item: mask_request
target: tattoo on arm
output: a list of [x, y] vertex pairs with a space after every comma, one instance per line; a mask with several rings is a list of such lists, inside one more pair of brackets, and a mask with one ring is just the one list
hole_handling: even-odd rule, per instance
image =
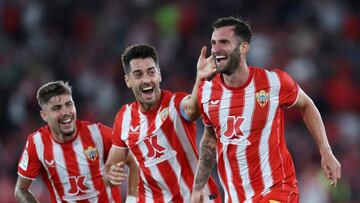
[[195, 178], [194, 189], [198, 190], [202, 190], [205, 186], [208, 180], [216, 160], [216, 138], [210, 137], [213, 135], [203, 135], [205, 136], [202, 141], [200, 152], [200, 159], [197, 172]]

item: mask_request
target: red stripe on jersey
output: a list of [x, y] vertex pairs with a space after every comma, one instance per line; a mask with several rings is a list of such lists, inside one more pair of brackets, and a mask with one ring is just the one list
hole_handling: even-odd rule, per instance
[[[167, 121], [162, 125], [167, 127], [162, 129], [167, 139], [167, 140], [173, 149], [177, 152], [177, 156], [176, 157], [178, 162], [181, 163], [181, 170], [182, 176], [189, 190], [191, 191], [193, 183], [194, 178], [193, 180], [194, 175], [190, 164], [185, 152], [185, 150], [181, 144], [180, 140], [178, 139], [178, 135], [179, 136], [174, 128], [174, 124], [172, 123], [171, 119], [167, 119]], [[174, 178], [170, 176], [169, 178], [174, 180]], [[180, 191], [179, 187], [177, 191]], [[168, 185], [171, 187], [172, 184]]]
[[[101, 192], [98, 201], [105, 202], [103, 201], [108, 202], [110, 201], [107, 195], [105, 186], [102, 182], [101, 183], [102, 179], [98, 177], [102, 175], [99, 173], [100, 163], [100, 159], [98, 154], [97, 161], [88, 160], [90, 159], [87, 157], [88, 166], [90, 170], [92, 182], [95, 189], [96, 190]], [[82, 143], [84, 152], [91, 147], [96, 147], [96, 145], [90, 134], [89, 129], [85, 127], [81, 129], [77, 129], [81, 132], [80, 137], [80, 139]], [[120, 196], [116, 197], [120, 199]], [[100, 151], [96, 152], [99, 153], [99, 152]]]
[[[211, 105], [211, 101], [215, 101], [218, 98], [221, 98], [222, 94], [222, 87], [219, 85], [215, 86], [212, 86], [209, 101], [208, 111], [210, 116], [208, 117], [211, 119], [212, 123], [214, 129], [216, 129], [216, 125], [220, 125], [219, 116], [219, 110], [221, 103], [220, 99], [219, 102], [217, 105]], [[217, 144], [217, 150], [218, 148], [217, 157], [218, 167], [219, 171], [219, 175], [222, 180], [223, 184], [225, 185], [225, 189], [228, 194], [230, 194], [230, 190], [228, 184], [228, 180], [226, 174], [227, 173], [225, 167], [223, 153], [222, 149], [223, 149], [222, 143], [218, 141]], [[201, 96], [202, 97], [198, 99], [201, 101], [204, 92], [202, 92]], [[217, 133], [216, 136], [218, 140], [219, 138], [218, 134]], [[214, 91], [217, 87], [218, 91]], [[231, 203], [231, 196], [229, 200]], [[205, 89], [200, 89], [203, 90]]]
[[281, 185], [284, 189], [295, 190], [298, 188], [297, 183], [295, 169], [291, 156], [286, 146], [286, 143], [284, 135], [284, 129], [283, 110], [279, 108], [276, 113], [276, 119], [274, 119], [274, 122], [270, 140], [275, 141], [279, 143], [277, 149], [273, 143], [269, 144], [271, 152], [270, 154], [271, 166], [273, 174], [274, 185], [278, 186]]
[[[214, 129], [217, 129], [220, 124], [219, 117], [220, 119], [219, 110], [219, 109], [221, 105], [221, 100], [218, 99], [222, 97], [223, 91], [222, 86], [218, 84], [214, 83], [212, 83], [213, 85], [211, 88], [211, 94], [209, 100], [208, 106], [209, 118], [211, 119]], [[219, 136], [217, 133], [216, 135], [219, 140]]]
[[[163, 202], [164, 198], [162, 194], [162, 190], [159, 186], [156, 180], [155, 180], [150, 176], [151, 172], [145, 165], [143, 161], [138, 161], [140, 169], [143, 171], [147, 184], [150, 188], [152, 192], [152, 195], [156, 203], [157, 202]], [[140, 124], [140, 116], [139, 112], [138, 105], [131, 105], [131, 119], [130, 123], [132, 127], [141, 125]], [[133, 154], [137, 160], [143, 160], [144, 158], [142, 153], [138, 146], [139, 145], [134, 144], [133, 146], [128, 146], [130, 147]], [[139, 128], [139, 133], [137, 134], [131, 134], [129, 133], [128, 143], [131, 144], [132, 142], [135, 143], [139, 140], [140, 132], [140, 126]], [[138, 189], [139, 195], [138, 193], [140, 201], [145, 201], [145, 197], [146, 197], [145, 193], [144, 183], [142, 180], [142, 186]], [[120, 117], [123, 118], [123, 115]], [[140, 189], [140, 188], [144, 188], [144, 189]]]
[[[43, 179], [46, 175], [46, 179], [49, 180], [45, 182], [49, 182], [48, 188], [54, 195], [54, 190], [56, 190], [61, 200], [65, 193], [58, 174], [56, 167], [50, 166], [47, 165], [47, 169], [49, 174], [45, 173], [43, 173], [42, 177]], [[46, 127], [46, 128], [40, 131], [41, 135], [41, 139], [43, 143], [44, 149], [44, 160], [45, 164], [49, 163], [56, 160], [55, 156], [53, 153], [53, 142], [51, 137], [51, 133], [48, 127]], [[53, 201], [56, 202], [55, 197], [55, 195], [51, 197], [55, 200]], [[49, 183], [52, 182], [55, 188]], [[49, 176], [51, 176], [51, 180], [50, 181]]]
[[[180, 189], [178, 180], [173, 178], [178, 176], [176, 174], [173, 170], [172, 167], [167, 160], [156, 165], [162, 177], [170, 191], [173, 197], [176, 196], [180, 198], [178, 199], [172, 199], [172, 201], [181, 202], [183, 202], [183, 199], [182, 199], [180, 194], [179, 193]], [[177, 137], [176, 132], [174, 132], [172, 123], [168, 123], [170, 119], [167, 119], [165, 123], [163, 123], [161, 129], [164, 132], [167, 139], [170, 144], [174, 144], [171, 141]], [[148, 130], [147, 134], [150, 135], [156, 130], [155, 119], [156, 121], [156, 115], [158, 114], [150, 114], [146, 113], [147, 120], [151, 122], [148, 126]], [[162, 103], [163, 105], [166, 101], [168, 104], [169, 100], [168, 99], [164, 99], [163, 98]], [[167, 134], [166, 132], [172, 132], [171, 134]], [[176, 150], [178, 155], [180, 151]], [[166, 128], [163, 127], [166, 126]]]
[[251, 129], [258, 129], [256, 130], [251, 130], [251, 133], [248, 139], [252, 145], [246, 149], [246, 155], [247, 161], [249, 168], [249, 175], [251, 180], [251, 184], [255, 194], [258, 194], [262, 192], [264, 188], [264, 184], [263, 180], [261, 163], [259, 151], [260, 147], [261, 135], [266, 123], [268, 117], [270, 101], [267, 95], [265, 104], [261, 102], [260, 97], [261, 93], [267, 94], [269, 95], [270, 88], [269, 87], [269, 82], [266, 75], [265, 70], [261, 69], [255, 69], [256, 73], [254, 73], [255, 77], [254, 78], [255, 95], [254, 100], [254, 108], [251, 125]]
[[121, 137], [121, 133], [123, 129], [122, 130], [123, 116], [126, 109], [126, 105], [124, 105], [119, 111], [117, 114], [114, 122], [113, 131], [112, 141], [114, 145], [122, 147], [126, 147], [126, 145], [122, 142]]
[[287, 73], [280, 70], [276, 70], [274, 71], [277, 75], [279, 80], [280, 80], [280, 84], [279, 101], [279, 106], [286, 105], [284, 106], [289, 106], [293, 105], [296, 101], [298, 93], [298, 86], [296, 83]]
[[286, 179], [285, 169], [284, 166], [285, 166], [284, 159], [282, 151], [280, 146], [281, 146], [282, 141], [281, 140], [282, 133], [280, 128], [282, 127], [281, 117], [280, 115], [282, 114], [281, 109], [277, 109], [273, 123], [271, 132], [269, 140], [269, 154], [270, 164], [272, 172], [272, 174], [273, 182], [276, 186], [278, 183], [283, 184], [279, 182]]
[[[73, 142], [71, 142], [67, 143], [59, 144], [61, 148], [62, 155], [64, 158], [67, 174], [68, 172], [68, 177], [64, 178], [69, 178], [69, 182], [71, 186], [67, 194], [72, 194], [70, 193], [78, 194], [73, 192], [78, 192], [82, 195], [82, 193], [81, 189], [79, 192], [78, 182], [79, 179], [79, 183], [83, 183], [84, 181], [79, 169], [78, 162], [75, 151], [73, 149], [73, 145], [72, 147]], [[80, 185], [80, 187], [88, 189], [88, 187], [83, 185]]]
[[[234, 184], [236, 192], [238, 195], [238, 201], [241, 202], [245, 200], [245, 192], [243, 187], [242, 186], [242, 179], [240, 175], [240, 171], [238, 163], [239, 162], [237, 154], [237, 151], [239, 146], [237, 145], [229, 144], [227, 148], [227, 152], [228, 160], [229, 161], [232, 173], [232, 181], [230, 181]], [[228, 116], [234, 116], [236, 117], [243, 114], [244, 107], [245, 103], [245, 98], [244, 100], [245, 93], [244, 89], [239, 89], [235, 91], [232, 91], [232, 96], [231, 96]], [[237, 107], [235, 108], [232, 107]]]

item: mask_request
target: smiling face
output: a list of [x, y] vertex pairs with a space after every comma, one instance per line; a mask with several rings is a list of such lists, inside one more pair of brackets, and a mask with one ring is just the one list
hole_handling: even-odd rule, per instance
[[239, 66], [241, 58], [240, 48], [241, 42], [239, 37], [235, 35], [234, 30], [234, 26], [225, 26], [215, 29], [213, 32], [211, 41], [212, 47], [211, 51], [216, 61], [218, 72], [228, 75], [232, 74]]
[[131, 60], [129, 64], [130, 66], [130, 72], [125, 75], [125, 80], [128, 87], [131, 88], [137, 101], [139, 102], [141, 106], [143, 111], [151, 110], [155, 108], [160, 99], [161, 93], [160, 87], [161, 77], [160, 71], [152, 57], [145, 58], [135, 58]]
[[49, 101], [41, 106], [42, 107], [41, 116], [43, 120], [47, 122], [54, 136], [57, 141], [66, 141], [70, 139], [75, 135], [76, 129], [76, 109], [71, 95], [67, 94], [62, 94], [55, 96], [51, 97]]

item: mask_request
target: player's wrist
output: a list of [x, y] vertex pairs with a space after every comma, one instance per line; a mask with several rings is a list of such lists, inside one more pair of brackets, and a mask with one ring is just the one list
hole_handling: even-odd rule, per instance
[[126, 199], [125, 203], [136, 203], [137, 201], [137, 197], [129, 195], [128, 195]]

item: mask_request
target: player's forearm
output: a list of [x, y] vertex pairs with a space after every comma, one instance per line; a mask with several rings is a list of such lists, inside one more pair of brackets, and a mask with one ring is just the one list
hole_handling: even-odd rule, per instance
[[216, 160], [216, 138], [214, 138], [207, 134], [204, 134], [203, 138], [201, 142], [200, 154], [200, 158], [194, 182], [194, 187], [193, 189], [197, 191], [202, 191], [204, 188], [210, 176], [211, 172]]
[[196, 119], [200, 116], [200, 112], [199, 107], [197, 103], [197, 92], [199, 88], [199, 85], [200, 81], [197, 77], [191, 94], [189, 99], [185, 100], [184, 107], [185, 112], [190, 121], [192, 121]]
[[320, 114], [314, 103], [309, 98], [309, 100], [306, 105], [302, 108], [300, 110], [301, 113], [305, 124], [317, 145], [322, 155], [325, 153], [331, 152], [331, 148], [328, 141], [326, 134], [325, 127]]
[[39, 202], [31, 192], [27, 189], [17, 189], [15, 192], [15, 197], [17, 202], [20, 203], [35, 203]]
[[137, 194], [137, 190], [139, 179], [139, 169], [135, 162], [132, 162], [132, 163], [128, 165], [129, 169], [128, 189], [128, 195], [136, 197], [138, 196]]

